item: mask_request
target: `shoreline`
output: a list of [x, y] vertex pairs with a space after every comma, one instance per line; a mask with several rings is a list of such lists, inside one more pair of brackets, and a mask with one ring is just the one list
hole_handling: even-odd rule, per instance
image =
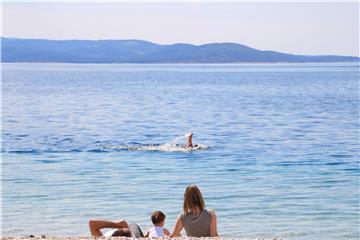
[[39, 61], [18, 61], [14, 62], [10, 61], [0, 61], [0, 64], [56, 64], [63, 65], [61, 64], [88, 65], [97, 65], [95, 64], [102, 65], [241, 65], [252, 64], [256, 65], [261, 64], [295, 64], [293, 65], [300, 64], [328, 64], [351, 63], [359, 63], [360, 65], [360, 60], [356, 61], [317, 61], [301, 62], [281, 61], [265, 62], [267, 61], [261, 62], [255, 62], [257, 61], [251, 62], [207, 62], [209, 63], [203, 62], [156, 62], [150, 63], [146, 62], [140, 63], [142, 62], [63, 62], [43, 61], [45, 62]]
[[[0, 240], [84, 240], [105, 239], [122, 240], [126, 240], [143, 239], [141, 240], [150, 239], [154, 239], [152, 238], [141, 238], [119, 237], [99, 237], [97, 238], [89, 236], [88, 237], [84, 236], [71, 237], [59, 236], [49, 236], [45, 235], [35, 236], [29, 235], [31, 236], [12, 236], [0, 237]], [[220, 237], [216, 238], [206, 237], [190, 237], [182, 236], [184, 237], [170, 238], [163, 238], [166, 239], [191, 240], [236, 240], [234, 239], [241, 240], [285, 240], [281, 238], [263, 238], [259, 237], [253, 238], [248, 238], [226, 237]]]

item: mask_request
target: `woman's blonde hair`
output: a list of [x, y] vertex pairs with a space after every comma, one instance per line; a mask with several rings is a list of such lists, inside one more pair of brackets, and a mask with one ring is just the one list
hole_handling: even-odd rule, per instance
[[196, 208], [197, 207], [202, 211], [205, 207], [205, 203], [203, 199], [202, 195], [199, 189], [196, 185], [189, 185], [186, 189], [184, 195], [183, 209], [184, 213], [189, 213], [191, 210]]

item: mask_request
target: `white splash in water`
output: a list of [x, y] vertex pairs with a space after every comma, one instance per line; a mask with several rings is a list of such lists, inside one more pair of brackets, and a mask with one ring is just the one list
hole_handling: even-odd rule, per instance
[[184, 136], [182, 135], [180, 136], [179, 136], [169, 141], [163, 145], [161, 146], [170, 147], [174, 147], [178, 146], [180, 141], [184, 139]]
[[143, 145], [125, 146], [127, 145], [119, 146], [104, 146], [104, 148], [111, 149], [123, 150], [134, 151], [155, 151], [174, 152], [188, 152], [196, 150], [203, 150], [207, 149], [207, 146], [202, 145], [198, 144], [195, 144], [193, 148], [189, 148], [185, 145], [181, 145], [180, 142], [184, 140], [184, 135], [181, 135], [171, 140], [164, 144], [160, 145], [156, 144]]
[[121, 150], [136, 151], [154, 151], [173, 152], [188, 152], [207, 149], [207, 146], [201, 145], [197, 145], [192, 148], [188, 148], [184, 146], [177, 145], [173, 146], [169, 146], [164, 144], [165, 145], [147, 145], [127, 146], [110, 146], [105, 148]]

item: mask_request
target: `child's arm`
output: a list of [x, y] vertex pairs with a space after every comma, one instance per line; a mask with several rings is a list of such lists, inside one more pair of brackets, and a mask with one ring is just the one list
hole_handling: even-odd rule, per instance
[[149, 229], [144, 236], [145, 238], [149, 237]]
[[163, 231], [166, 236], [169, 236], [171, 233], [165, 228], [164, 227]]

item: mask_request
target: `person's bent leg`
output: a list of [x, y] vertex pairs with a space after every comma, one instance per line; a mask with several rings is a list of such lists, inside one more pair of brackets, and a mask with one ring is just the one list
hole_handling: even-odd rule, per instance
[[136, 238], [144, 237], [143, 233], [140, 227], [138, 227], [140, 226], [134, 223], [133, 223], [128, 225], [128, 229], [133, 233]]

